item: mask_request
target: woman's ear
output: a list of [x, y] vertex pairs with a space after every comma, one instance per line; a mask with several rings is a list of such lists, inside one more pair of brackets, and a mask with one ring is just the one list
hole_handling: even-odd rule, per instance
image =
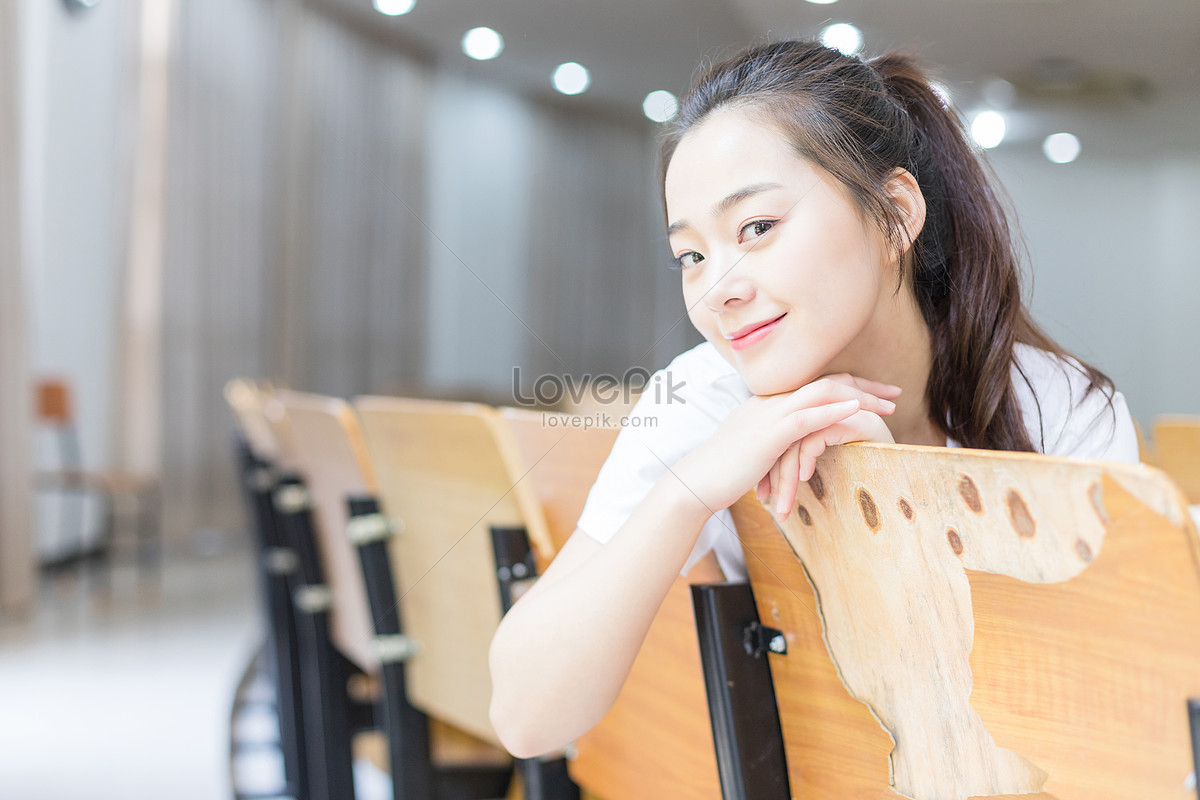
[[926, 212], [925, 199], [917, 181], [913, 175], [903, 168], [895, 168], [884, 185], [884, 190], [891, 200], [901, 222], [904, 245], [896, 257], [901, 258], [907, 253], [923, 228]]

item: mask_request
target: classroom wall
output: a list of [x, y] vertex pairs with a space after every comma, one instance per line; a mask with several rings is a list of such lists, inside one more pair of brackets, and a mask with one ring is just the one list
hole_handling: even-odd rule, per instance
[[1200, 413], [1200, 312], [1200, 197], [1194, 189], [1200, 182], [1200, 153], [1149, 153], [1136, 157], [1082, 157], [1077, 162], [1056, 166], [1028, 148], [997, 149], [988, 155], [1013, 199], [1029, 249], [1032, 279], [1029, 284], [1035, 316], [1060, 343], [1105, 370], [1124, 394], [1135, 417], [1148, 429], [1155, 416], [1166, 413]]
[[[112, 428], [115, 395], [117, 294], [120, 282], [118, 226], [125, 218], [116, 199], [120, 193], [117, 152], [122, 129], [120, 94], [128, 4], [106, 3], [73, 14], [63, 3], [23, 1], [23, 118], [27, 165], [29, 230], [28, 269], [30, 371], [34, 375], [58, 375], [69, 381], [75, 393], [81, 452], [86, 466], [94, 468], [111, 464], [114, 447]], [[58, 541], [56, 515], [63, 512], [62, 499], [38, 502], [38, 549], [47, 555], [67, 543]], [[53, 443], [42, 436], [35, 441], [34, 458], [39, 465], [54, 465]]]

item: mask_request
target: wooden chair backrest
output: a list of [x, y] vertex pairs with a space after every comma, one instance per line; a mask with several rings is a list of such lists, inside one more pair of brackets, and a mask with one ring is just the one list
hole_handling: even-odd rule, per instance
[[57, 378], [41, 378], [35, 384], [35, 417], [40, 423], [56, 426], [64, 426], [72, 424], [73, 418], [73, 409], [69, 387], [64, 380]]
[[[473, 404], [365, 396], [353, 402], [362, 422], [367, 449], [378, 481], [382, 510], [395, 521], [397, 532], [388, 542], [405, 632], [416, 639], [421, 649], [407, 667], [409, 698], [415, 706], [486, 741], [500, 745], [487, 716], [491, 690], [487, 652], [501, 615], [498, 585], [489, 526], [528, 526], [531, 538], [544, 534], [545, 525], [527, 488], [512, 479], [513, 454], [501, 445], [502, 427], [494, 408]], [[552, 545], [543, 539], [535, 548], [547, 551]]]
[[266, 415], [262, 393], [258, 386], [251, 380], [239, 378], [231, 380], [225, 385], [224, 394], [227, 403], [233, 412], [237, 426], [248, 447], [255, 457], [266, 462], [275, 464], [280, 456], [280, 447], [273, 429]]
[[863, 444], [833, 448], [822, 457], [813, 480], [801, 487], [797, 509], [779, 527], [750, 494], [733, 506], [742, 540], [761, 621], [785, 633], [789, 652], [770, 656], [791, 782], [815, 800], [904, 796], [919, 800], [997, 795], [1082, 800], [1181, 798], [1192, 763], [1185, 700], [1200, 693], [1200, 543], [1177, 488], [1156, 468], [1066, 460], [1027, 454]]
[[347, 402], [337, 398], [284, 390], [274, 394], [285, 412], [296, 462], [312, 498], [317, 550], [325, 582], [334, 596], [330, 616], [330, 637], [341, 652], [365, 671], [374, 672], [378, 670], [378, 660], [372, 647], [373, 628], [357, 550], [346, 536], [348, 513], [347, 496], [375, 496], [376, 486], [357, 418]]
[[1155, 453], [1155, 465], [1168, 474], [1180, 487], [1191, 504], [1200, 504], [1200, 416], [1162, 417], [1154, 422], [1153, 437]]
[[[576, 753], [568, 765], [571, 776], [581, 787], [598, 797], [632, 800], [669, 797], [684, 800], [719, 800], [721, 795], [689, 585], [724, 579], [711, 553], [684, 577], [675, 580], [658, 612], [618, 698], [607, 715], [576, 743]], [[544, 507], [550, 535], [557, 551], [573, 532], [591, 487], [620, 429], [570, 427], [571, 416], [504, 408], [501, 414], [510, 427], [524, 461], [521, 472]]]

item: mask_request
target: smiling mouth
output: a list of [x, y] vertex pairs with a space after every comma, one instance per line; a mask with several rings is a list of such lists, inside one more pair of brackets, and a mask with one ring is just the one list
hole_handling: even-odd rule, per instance
[[739, 331], [740, 336], [730, 337], [730, 344], [733, 350], [743, 350], [761, 341], [769, 335], [786, 314], [783, 314], [776, 318], [744, 332]]

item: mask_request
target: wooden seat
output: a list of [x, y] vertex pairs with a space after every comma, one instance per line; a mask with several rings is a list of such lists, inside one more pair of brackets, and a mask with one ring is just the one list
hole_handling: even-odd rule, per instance
[[[721, 580], [721, 572], [711, 553], [684, 578], [677, 579], [664, 600], [614, 706], [599, 724], [578, 740], [569, 767], [571, 778], [590, 794], [609, 800], [664, 798], [716, 800], [721, 794], [688, 584]], [[512, 432], [522, 460], [517, 472], [543, 507], [548, 536], [556, 552], [574, 531], [588, 494], [619, 430], [569, 427], [570, 416], [505, 408], [501, 413]]]
[[1200, 416], [1170, 416], [1157, 419], [1153, 426], [1153, 440], [1156, 465], [1170, 476], [1180, 487], [1191, 504], [1200, 504]]
[[[816, 476], [800, 489], [795, 512], [778, 526], [750, 494], [733, 506], [733, 515], [743, 543], [776, 695], [790, 787], [768, 796], [822, 799], [900, 797], [952, 800], [995, 795], [1078, 800], [1182, 798], [1195, 794], [1184, 786], [1193, 767], [1187, 699], [1200, 695], [1200, 542], [1177, 487], [1158, 469], [1009, 453], [861, 444], [833, 448], [820, 459]], [[725, 730], [752, 753], [754, 730]], [[720, 709], [735, 720], [745, 709]]]

